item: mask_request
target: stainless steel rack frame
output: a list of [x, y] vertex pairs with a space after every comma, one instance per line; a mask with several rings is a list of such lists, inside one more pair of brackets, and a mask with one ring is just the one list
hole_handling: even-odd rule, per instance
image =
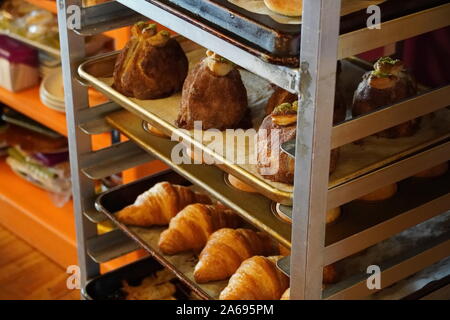
[[[420, 171], [449, 160], [449, 141], [444, 141], [434, 146], [329, 191], [328, 187], [329, 150], [402, 122], [440, 109], [450, 105], [449, 90], [447, 86], [342, 124], [333, 128], [332, 120], [337, 60], [449, 25], [450, 3], [383, 23], [380, 29], [363, 29], [338, 36], [341, 0], [303, 0], [302, 39], [299, 70], [267, 63], [202, 28], [200, 24], [192, 24], [162, 8], [156, 0], [114, 1], [88, 8], [82, 8], [82, 0], [58, 0], [58, 11], [67, 116], [79, 262], [83, 286], [100, 272], [98, 264], [132, 251], [137, 247], [118, 230], [101, 236], [97, 235], [95, 223], [105, 220], [94, 208], [96, 197], [93, 180], [160, 157], [160, 154], [148, 155], [136, 147], [132, 141], [96, 152], [92, 151], [90, 135], [112, 129], [103, 118], [120, 107], [112, 103], [89, 107], [86, 87], [78, 81], [77, 66], [85, 57], [83, 36], [105, 31], [133, 23], [145, 16], [214, 51], [283, 88], [302, 95], [296, 143], [296, 166], [293, 217], [291, 240], [292, 253], [284, 268], [291, 278], [291, 299], [362, 298], [370, 293], [364, 286], [363, 279], [346, 279], [340, 287], [334, 287], [332, 292], [322, 292], [322, 268], [324, 264], [360, 250], [449, 209], [449, 199], [447, 194], [365, 230], [356, 237], [341, 240], [333, 246], [325, 247], [325, 214], [328, 208], [345, 203], [387, 184], [399, 181]], [[381, 267], [387, 284], [391, 284], [447, 256], [450, 251], [450, 243], [446, 237]], [[81, 8], [81, 29], [75, 30], [69, 29], [68, 20], [74, 12], [68, 8], [74, 5]], [[251, 213], [247, 207], [245, 213], [251, 222]], [[240, 203], [229, 198], [228, 203]], [[365, 244], [356, 246], [363, 238]]]

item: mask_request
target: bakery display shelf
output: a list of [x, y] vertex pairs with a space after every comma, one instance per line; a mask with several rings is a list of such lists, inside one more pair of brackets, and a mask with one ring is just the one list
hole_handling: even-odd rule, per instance
[[266, 233], [286, 247], [290, 247], [291, 227], [283, 222], [272, 213], [272, 202], [267, 198], [261, 195], [253, 193], [246, 193], [229, 186], [225, 180], [224, 173], [216, 167], [203, 164], [176, 164], [172, 162], [171, 157], [173, 148], [178, 144], [170, 140], [152, 135], [143, 129], [143, 122], [140, 118], [125, 110], [111, 114], [107, 118], [110, 124], [140, 146], [142, 148], [168, 165], [175, 171], [219, 200], [242, 216], [247, 222]]
[[63, 135], [67, 136], [67, 131], [65, 114], [51, 109], [47, 107], [41, 102], [39, 92], [39, 87], [34, 87], [15, 93], [0, 87], [0, 101], [5, 104], [38, 122]]
[[32, 40], [18, 34], [9, 30], [1, 29], [0, 28], [0, 33], [1, 35], [5, 35], [9, 37], [17, 40], [37, 49], [41, 50], [57, 58], [60, 58], [60, 50], [57, 48], [55, 48], [45, 44], [38, 41]]
[[[114, 213], [133, 203], [138, 196], [160, 181], [167, 181], [178, 184], [189, 185], [188, 182], [172, 171], [167, 171], [130, 184], [115, 188], [100, 196], [96, 203], [97, 209], [109, 217], [117, 226], [151, 253], [161, 263], [177, 274], [178, 277], [194, 290], [200, 290], [202, 298], [216, 299], [226, 284], [226, 281], [217, 282], [199, 286], [193, 278], [192, 271], [197, 261], [196, 255], [187, 253], [168, 256], [161, 253], [158, 249], [158, 241], [161, 233], [167, 227], [154, 227], [146, 228], [127, 226], [115, 219]], [[414, 252], [410, 251], [395, 258], [384, 262], [381, 266], [383, 273], [387, 280], [382, 281], [384, 288], [444, 258], [450, 244], [449, 235], [448, 234], [420, 245]], [[366, 275], [357, 274], [334, 285], [327, 286], [324, 292], [324, 297], [336, 299], [349, 298], [362, 298], [374, 293], [362, 285], [366, 283]], [[345, 219], [344, 224], [354, 219], [353, 226], [373, 215], [376, 210], [372, 208], [366, 209], [371, 205], [362, 204], [353, 208], [354, 212], [350, 212], [351, 206], [344, 208]], [[420, 194], [433, 184], [429, 182], [421, 185], [419, 190], [414, 190], [414, 186], [404, 186], [404, 193], [410, 191], [414, 195]], [[433, 183], [444, 185], [448, 179], [448, 175]], [[279, 264], [288, 265], [290, 259], [282, 259]], [[431, 259], [422, 260], [423, 256], [431, 256]], [[441, 189], [435, 193], [444, 193]], [[407, 201], [403, 194], [403, 202]], [[289, 274], [288, 268], [284, 271]], [[448, 186], [444, 189], [448, 191]], [[357, 212], [360, 216], [358, 219]]]
[[[35, 87], [18, 92], [15, 93], [0, 87], [0, 102], [55, 131], [62, 135], [67, 136], [67, 131], [66, 118], [65, 114], [51, 109], [47, 107], [41, 102], [39, 92], [39, 87]], [[94, 150], [111, 144], [111, 137], [109, 132], [106, 131], [102, 132], [96, 132], [92, 139]], [[97, 98], [93, 97], [90, 102], [95, 105], [102, 102], [104, 98]]]
[[52, 0], [25, 0], [28, 2], [38, 7], [46, 10], [51, 12], [55, 14], [57, 13], [57, 8], [56, 1]]
[[[378, 203], [370, 203], [355, 201], [345, 204], [342, 208], [342, 217], [335, 223], [327, 227], [326, 235], [325, 260], [328, 265], [368, 247], [401, 231], [444, 212], [450, 203], [450, 197], [447, 183], [450, 176], [447, 174], [442, 177], [431, 179], [424, 179], [412, 178], [400, 183], [398, 194], [391, 199]], [[109, 115], [108, 120], [112, 125], [146, 150], [162, 160], [175, 170], [195, 184], [209, 192], [243, 216], [248, 222], [271, 235], [275, 239], [290, 248], [290, 224], [278, 218], [275, 212], [275, 204], [268, 199], [260, 195], [239, 191], [225, 182], [221, 171], [213, 166], [201, 165], [174, 164], [171, 160], [171, 152], [176, 143], [164, 138], [157, 137], [144, 130], [142, 120], [138, 117], [126, 111], [122, 111]], [[412, 194], [414, 200], [408, 200]]]
[[[6, 227], [12, 229], [24, 239], [38, 248], [60, 264], [64, 266], [76, 263], [76, 247], [75, 226], [73, 216], [73, 204], [71, 200], [61, 208], [56, 207], [52, 201], [49, 193], [37, 187], [21, 178], [14, 173], [6, 163], [4, 159], [0, 159], [0, 201], [1, 212], [0, 217], [0, 223]], [[42, 238], [42, 233], [46, 235], [45, 239]]]
[[[345, 133], [352, 132], [355, 140], [364, 137], [353, 130], [363, 126], [370, 132], [380, 128], [384, 129], [438, 109], [435, 113], [423, 117], [421, 128], [414, 136], [400, 139], [382, 139], [375, 137], [367, 137], [362, 144], [347, 144], [340, 149], [340, 158], [336, 171], [330, 176], [329, 189], [340, 187], [340, 192], [345, 192], [346, 186], [356, 179], [362, 179], [372, 172], [388, 165], [395, 166], [395, 162], [450, 137], [450, 109], [438, 110], [449, 104], [448, 98], [449, 86], [410, 99], [402, 103], [338, 125], [335, 129], [342, 133], [342, 125]], [[102, 56], [91, 58], [81, 64], [78, 70], [80, 77], [119, 105], [139, 116], [169, 136], [176, 136], [214, 160], [221, 169], [243, 181], [271, 200], [288, 205], [292, 204], [293, 186], [264, 179], [258, 172], [256, 165], [250, 163], [250, 155], [254, 154], [255, 146], [252, 139], [247, 144], [244, 131], [233, 156], [240, 152], [247, 155], [245, 164], [240, 164], [226, 156], [227, 150], [214, 150], [209, 147], [211, 141], [199, 139], [193, 131], [181, 130], [175, 124], [181, 100], [181, 92], [165, 99], [149, 100], [140, 100], [127, 97], [112, 88], [112, 76], [118, 53], [109, 53]], [[351, 60], [343, 62], [342, 83], [347, 92], [353, 92], [356, 88], [349, 78], [360, 78], [366, 69], [355, 65]], [[265, 81], [242, 70], [244, 82], [250, 95], [258, 91], [254, 85], [269, 86]], [[265, 95], [251, 106], [254, 122], [263, 117], [261, 106], [267, 101]], [[204, 48], [186, 52], [191, 66], [197, 63], [204, 54]], [[344, 201], [354, 200], [349, 192]], [[374, 188], [383, 186], [381, 179], [377, 185], [369, 186]], [[343, 203], [337, 204], [330, 201], [330, 209]], [[399, 119], [391, 120], [399, 114], [398, 109], [402, 115]], [[372, 192], [363, 188], [359, 191], [368, 193]], [[412, 105], [410, 113], [403, 112]], [[222, 141], [228, 141], [224, 133]], [[385, 121], [380, 121], [380, 113]]]
[[[116, 113], [107, 117], [110, 124], [123, 132], [141, 147], [172, 166], [174, 170], [218, 199], [245, 218], [248, 222], [267, 233], [287, 247], [293, 238], [292, 255], [291, 298], [318, 299], [322, 297], [321, 270], [315, 266], [323, 265], [322, 255], [318, 254], [324, 250], [325, 227], [323, 222], [326, 208], [323, 200], [328, 192], [328, 206], [339, 205], [352, 200], [383, 185], [402, 180], [418, 172], [437, 165], [449, 158], [449, 143], [444, 134], [437, 140], [430, 139], [428, 144], [421, 147], [417, 145], [414, 151], [343, 183], [327, 191], [328, 165], [326, 157], [314, 157], [315, 154], [328, 155], [319, 142], [328, 141], [332, 128], [326, 125], [329, 114], [316, 112], [318, 104], [332, 111], [330, 89], [333, 85], [335, 65], [330, 62], [443, 27], [447, 26], [450, 6], [445, 0], [438, 7], [423, 8], [418, 12], [405, 12], [403, 16], [386, 18], [381, 28], [372, 30], [365, 28], [338, 35], [340, 9], [335, 0], [304, 0], [301, 39], [302, 74], [308, 74], [309, 80], [306, 86], [300, 86], [300, 69], [271, 63], [256, 47], [239, 39], [199, 18], [189, 18], [188, 12], [169, 7], [166, 0], [117, 1], [123, 5], [214, 51], [244, 68], [291, 92], [311, 93], [313, 112], [304, 115], [304, 120], [315, 124], [306, 128], [297, 136], [298, 144], [303, 138], [307, 151], [303, 154], [297, 153], [304, 161], [305, 171], [296, 170], [296, 185], [302, 187], [295, 190], [294, 228], [272, 215], [272, 202], [266, 197], [256, 194], [247, 194], [229, 187], [224, 181], [223, 173], [215, 167], [203, 165], [174, 165], [169, 159], [175, 143], [163, 138], [158, 138], [144, 131], [142, 124], [143, 118], [153, 124], [151, 119], [135, 116], [125, 111]], [[86, 240], [95, 235], [95, 229], [83, 215], [91, 206], [94, 193], [92, 182], [79, 173], [78, 163], [85, 153], [90, 151], [90, 146], [77, 133], [79, 116], [86, 101], [78, 95], [86, 90], [76, 81], [70, 81], [78, 78], [76, 66], [83, 54], [80, 49], [85, 40], [67, 26], [67, 6], [79, 4], [79, 0], [66, 0], [59, 14], [63, 66], [68, 95], [74, 97], [68, 102], [68, 107], [73, 109], [68, 120], [72, 148], [71, 155], [76, 160], [73, 164], [75, 176], [73, 185], [76, 194], [75, 203], [82, 285], [98, 274], [98, 266], [89, 256], [86, 250]], [[408, 254], [385, 266], [384, 274], [391, 283], [402, 277], [424, 268], [448, 255], [448, 240], [442, 239], [425, 247], [409, 250]], [[351, 296], [363, 296], [367, 288], [361, 279], [345, 279], [337, 285], [326, 289], [326, 298], [339, 298]], [[443, 196], [434, 200], [430, 198], [421, 208], [408, 210], [412, 218], [420, 220], [419, 213], [434, 201], [444, 204]], [[108, 20], [102, 20], [102, 28], [108, 28]], [[406, 215], [400, 214], [391, 219], [405, 219]], [[111, 14], [110, 20], [113, 27], [115, 17]], [[436, 214], [437, 209], [432, 209], [430, 215]]]
[[96, 208], [107, 216], [116, 225], [125, 233], [138, 243], [145, 249], [159, 262], [174, 273], [195, 292], [203, 299], [217, 299], [221, 291], [225, 288], [227, 281], [220, 281], [203, 284], [196, 283], [193, 274], [194, 268], [198, 260], [197, 256], [190, 252], [182, 253], [170, 256], [162, 253], [158, 247], [158, 243], [161, 233], [168, 228], [155, 226], [147, 228], [128, 226], [122, 223], [116, 219], [114, 214], [128, 205], [132, 204], [138, 196], [152, 187], [158, 182], [167, 181], [174, 184], [187, 186], [191, 185], [189, 181], [172, 171], [166, 171], [123, 186], [116, 187], [101, 195], [96, 202]]

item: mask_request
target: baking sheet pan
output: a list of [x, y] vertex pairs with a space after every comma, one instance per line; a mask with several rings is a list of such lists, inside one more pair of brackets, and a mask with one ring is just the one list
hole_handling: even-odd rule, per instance
[[[86, 286], [82, 291], [83, 296], [88, 300], [123, 300], [123, 295], [121, 291], [123, 281], [126, 281], [130, 286], [139, 285], [144, 278], [154, 275], [158, 271], [163, 269], [162, 265], [152, 258], [144, 258], [120, 268], [97, 277], [88, 282]], [[188, 300], [190, 291], [184, 284], [179, 281], [173, 281], [177, 289], [175, 296], [178, 300]]]
[[197, 284], [194, 279], [193, 272], [198, 260], [197, 256], [190, 252], [181, 253], [171, 256], [163, 254], [158, 247], [158, 243], [160, 235], [167, 227], [155, 227], [145, 228], [128, 226], [120, 222], [116, 219], [114, 214], [128, 205], [132, 204], [138, 196], [146, 191], [159, 182], [166, 181], [176, 184], [187, 186], [191, 186], [190, 182], [180, 176], [171, 170], [167, 170], [158, 174], [140, 180], [133, 183], [117, 187], [99, 196], [96, 202], [96, 208], [107, 216], [110, 220], [144, 248], [159, 262], [164, 266], [176, 274], [180, 278], [200, 297], [204, 299], [218, 299], [220, 293], [226, 286], [229, 281], [222, 281], [212, 282], [205, 284]]
[[[237, 145], [234, 153], [235, 157], [239, 154], [245, 155], [245, 164], [237, 164], [234, 158], [227, 158], [227, 149], [213, 150], [208, 147], [211, 137], [201, 137], [194, 135], [192, 131], [181, 130], [174, 125], [178, 114], [181, 97], [181, 92], [168, 98], [153, 100], [140, 100], [126, 97], [112, 88], [112, 74], [117, 53], [112, 53], [90, 59], [79, 66], [79, 75], [95, 88], [103, 93], [111, 99], [149, 123], [169, 136], [176, 136], [186, 144], [192, 145], [214, 160], [217, 166], [247, 183], [259, 192], [274, 201], [288, 205], [292, 204], [292, 198], [293, 186], [270, 181], [259, 175], [255, 164], [249, 164], [250, 155], [254, 155], [254, 138], [256, 131], [240, 141]], [[414, 136], [405, 138], [391, 139], [372, 137], [365, 138], [361, 144], [351, 144], [341, 147], [341, 156], [336, 170], [330, 177], [330, 188], [335, 187], [393, 162], [436, 143], [444, 140], [450, 136], [450, 110], [443, 109], [433, 114], [423, 117], [421, 128]], [[267, 100], [270, 96], [272, 91], [269, 82], [244, 70], [240, 70], [243, 80], [247, 88], [254, 127], [258, 127], [264, 116], [263, 110]], [[355, 92], [355, 79], [360, 79], [365, 70], [357, 70], [354, 66], [350, 68], [347, 62], [343, 66], [342, 78], [339, 83], [348, 92]], [[205, 49], [196, 49], [187, 53], [191, 68], [204, 57]], [[228, 140], [223, 132], [223, 142]], [[349, 76], [348, 72], [354, 72], [354, 77]], [[352, 80], [347, 84], [344, 79]]]

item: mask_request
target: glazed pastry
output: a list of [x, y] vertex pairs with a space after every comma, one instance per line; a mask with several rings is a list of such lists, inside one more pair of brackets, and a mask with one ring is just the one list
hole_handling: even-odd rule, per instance
[[140, 22], [132, 27], [132, 34], [131, 38], [117, 59], [114, 71], [114, 82], [113, 87], [122, 94], [139, 99], [155, 99], [167, 97], [181, 90], [188, 72], [188, 60], [184, 52], [178, 42], [174, 39], [170, 37], [170, 33], [165, 30], [157, 32], [156, 25], [143, 22]]
[[[271, 96], [265, 108], [266, 116], [272, 113], [276, 107], [284, 103], [289, 103], [291, 104], [298, 100], [298, 95], [289, 92], [276, 86], [274, 92]], [[336, 124], [344, 121], [346, 117], [347, 108], [344, 96], [342, 90], [339, 86], [339, 81], [336, 81], [335, 97], [333, 119], [333, 124], [336, 125]], [[342, 66], [340, 61], [338, 61], [337, 66], [337, 74], [336, 76], [338, 80], [342, 71]]]
[[260, 256], [255, 256], [244, 261], [233, 276], [231, 277], [227, 286], [220, 294], [220, 300], [279, 300], [289, 286], [289, 278], [279, 271], [275, 264], [278, 258], [279, 257], [272, 257], [268, 258]]
[[227, 279], [234, 274], [244, 260], [256, 255], [268, 256], [278, 254], [278, 248], [268, 236], [260, 232], [256, 232], [249, 229], [235, 229], [223, 228], [213, 233], [209, 239], [205, 247], [199, 257], [199, 261], [196, 266], [194, 272], [194, 278], [199, 283], [203, 283]]
[[[413, 96], [417, 94], [417, 85], [400, 60], [396, 60], [386, 57], [378, 60], [374, 67], [374, 71], [366, 73], [363, 78], [354, 95], [352, 112], [354, 117], [366, 114], [374, 111], [381, 107], [387, 106]], [[416, 133], [420, 125], [420, 119], [415, 119], [385, 130], [377, 134], [380, 137], [392, 138], [407, 137]]]
[[159, 248], [165, 254], [172, 255], [181, 252], [191, 250], [198, 252], [204, 248], [210, 235], [216, 230], [227, 227], [234, 228], [238, 226], [241, 222], [238, 216], [232, 211], [220, 205], [206, 205], [197, 203], [187, 206], [170, 221], [169, 228], [162, 233], [159, 240]]
[[162, 182], [155, 185], [136, 199], [135, 203], [124, 208], [116, 214], [116, 218], [121, 222], [130, 225], [145, 227], [149, 227], [155, 225], [165, 225], [169, 224], [170, 220], [174, 217], [186, 206], [193, 203], [199, 203], [210, 204], [211, 200], [208, 196], [196, 193], [185, 186], [173, 185], [168, 182]]
[[[280, 148], [282, 144], [296, 137], [298, 101], [291, 103], [284, 103], [277, 107], [270, 115], [265, 118], [258, 132], [258, 141], [257, 145], [258, 151], [258, 171], [264, 177], [272, 181], [289, 184], [293, 184], [294, 180], [294, 176], [295, 162], [293, 158], [280, 150]], [[339, 149], [335, 149], [331, 151], [330, 168], [330, 174], [336, 169], [339, 156]], [[271, 133], [274, 130], [279, 130], [279, 139], [272, 139]], [[272, 150], [279, 150], [279, 154], [272, 154]]]
[[231, 129], [240, 127], [242, 123], [249, 114], [246, 89], [243, 83], [239, 72], [232, 63], [208, 50], [207, 57], [194, 68], [189, 74], [183, 87], [180, 112], [176, 123], [178, 127], [189, 130], [194, 129], [194, 121], [201, 121], [203, 130], [214, 128], [220, 130]]
[[276, 107], [284, 103], [289, 103], [291, 104], [298, 100], [298, 95], [290, 92], [279, 87], [275, 87], [274, 92], [271, 96], [265, 108], [265, 111], [266, 115], [270, 115], [274, 110]]

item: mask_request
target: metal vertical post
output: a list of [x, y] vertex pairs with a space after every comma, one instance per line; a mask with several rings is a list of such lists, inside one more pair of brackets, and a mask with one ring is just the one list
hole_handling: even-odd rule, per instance
[[90, 152], [92, 148], [91, 143], [91, 137], [81, 132], [77, 125], [77, 117], [80, 110], [89, 106], [87, 88], [78, 83], [76, 79], [76, 63], [85, 57], [85, 41], [83, 37], [79, 36], [72, 30], [68, 28], [68, 21], [72, 21], [73, 15], [81, 12], [82, 4], [82, 0], [58, 0], [58, 18], [60, 37], [61, 55], [64, 85], [66, 111], [70, 157], [74, 209], [76, 228], [78, 259], [81, 275], [80, 284], [83, 289], [87, 279], [99, 274], [99, 266], [87, 255], [86, 239], [96, 235], [96, 225], [88, 221], [82, 213], [93, 206], [92, 201], [95, 195], [94, 183], [82, 174], [82, 155]]
[[300, 61], [300, 83], [301, 101], [298, 116], [296, 146], [296, 154], [292, 238], [291, 269], [291, 299], [320, 299], [322, 290], [322, 279], [323, 257], [325, 234], [325, 221], [327, 206], [327, 198], [329, 175], [331, 136], [335, 89], [339, 27], [341, 0], [303, 0], [303, 8], [302, 35]]

